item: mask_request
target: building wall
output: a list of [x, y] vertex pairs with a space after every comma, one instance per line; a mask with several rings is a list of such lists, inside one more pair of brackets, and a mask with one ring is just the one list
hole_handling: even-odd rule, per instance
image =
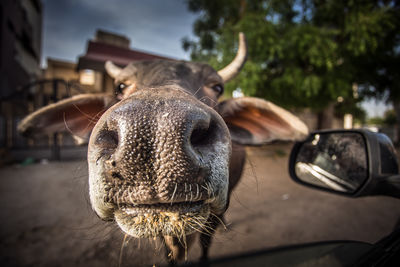
[[42, 43], [42, 26], [43, 8], [41, 2], [37, 0], [36, 1], [30, 0], [21, 0], [21, 4], [26, 13], [27, 20], [28, 20], [30, 25], [31, 25], [30, 29], [31, 39], [32, 40], [31, 44], [33, 49], [38, 56], [39, 61], [40, 63], [42, 47], [41, 49]]
[[75, 63], [56, 59], [48, 58], [47, 61], [47, 67], [44, 72], [44, 78], [47, 79], [62, 79], [68, 81], [78, 82], [79, 80], [79, 74], [76, 70], [76, 65]]
[[19, 87], [27, 83], [36, 78], [40, 75], [41, 42], [42, 20], [42, 5], [40, 1], [36, 0], [23, 0], [19, 1], [7, 0], [2, 0], [0, 3], [0, 78], [0, 96], [6, 96], [12, 94]]
[[23, 94], [17, 93], [19, 89], [41, 76], [40, 61], [41, 57], [42, 19], [43, 12], [41, 0], [1, 0], [0, 3], [0, 100], [0, 148], [5, 146], [10, 147], [15, 144], [16, 136], [15, 129], [18, 122], [29, 110], [29, 104], [26, 100], [28, 94]]
[[129, 39], [125, 36], [101, 30], [97, 30], [96, 33], [94, 40], [97, 42], [99, 42], [109, 44], [118, 47], [129, 49], [130, 43], [130, 39]]
[[[86, 93], [91, 93], [112, 92], [113, 87], [113, 83], [111, 78], [105, 73], [93, 70], [77, 70], [77, 64], [72, 62], [68, 62], [63, 60], [53, 59], [48, 58], [47, 61], [47, 67], [44, 71], [44, 78], [48, 80], [55, 79], [60, 79], [71, 84], [75, 85], [80, 88]], [[46, 91], [51, 90], [51, 86], [48, 84]], [[74, 94], [78, 93], [78, 91], [71, 92]]]

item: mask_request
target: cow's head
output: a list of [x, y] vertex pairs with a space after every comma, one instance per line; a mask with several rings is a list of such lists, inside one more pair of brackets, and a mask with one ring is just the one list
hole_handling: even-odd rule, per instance
[[122, 69], [110, 62], [106, 62], [106, 71], [116, 80], [118, 95], [80, 95], [59, 102], [39, 110], [27, 117], [18, 127], [22, 133], [49, 133], [66, 129], [80, 137], [90, 136], [88, 153], [90, 198], [93, 209], [103, 219], [116, 221], [123, 231], [137, 237], [168, 235], [180, 236], [201, 229], [210, 214], [222, 214], [227, 207], [230, 159], [232, 155], [231, 142], [246, 145], [259, 145], [275, 140], [294, 140], [303, 137], [307, 132], [306, 126], [292, 114], [262, 99], [247, 97], [232, 99], [217, 103], [217, 99], [223, 92], [224, 83], [238, 74], [246, 59], [246, 46], [244, 37], [241, 33], [238, 53], [233, 62], [218, 72], [207, 64], [181, 61], [152, 61], [134, 62]]

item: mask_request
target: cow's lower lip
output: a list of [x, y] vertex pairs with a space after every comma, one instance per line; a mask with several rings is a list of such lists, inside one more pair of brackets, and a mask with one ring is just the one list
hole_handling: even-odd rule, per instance
[[202, 231], [205, 225], [210, 212], [210, 206], [203, 201], [198, 201], [196, 202], [188, 202], [149, 204], [132, 205], [120, 206], [114, 213], [115, 220], [121, 229], [126, 233], [132, 236], [139, 237], [153, 237], [162, 235], [181, 236], [190, 234], [196, 231]]
[[148, 204], [126, 205], [122, 205], [119, 209], [129, 215], [138, 215], [163, 212], [181, 213], [179, 214], [193, 213], [197, 212], [201, 209], [204, 204], [204, 201], [198, 201], [194, 202], [186, 202], [166, 203]]

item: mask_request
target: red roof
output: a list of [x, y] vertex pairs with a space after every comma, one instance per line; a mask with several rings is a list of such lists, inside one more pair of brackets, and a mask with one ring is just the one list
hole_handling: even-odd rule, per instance
[[77, 69], [79, 70], [84, 69], [91, 69], [100, 71], [104, 71], [104, 63], [108, 60], [110, 60], [117, 65], [124, 66], [128, 64], [133, 61], [144, 60], [152, 60], [157, 59], [174, 60], [174, 59], [152, 54], [135, 50], [128, 49], [104, 43], [99, 42], [89, 41], [86, 54], [80, 57], [79, 57]]

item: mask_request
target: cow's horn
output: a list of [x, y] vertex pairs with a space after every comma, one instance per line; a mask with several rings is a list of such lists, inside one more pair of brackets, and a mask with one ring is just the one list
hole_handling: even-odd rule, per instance
[[227, 82], [235, 77], [240, 71], [246, 61], [247, 57], [247, 46], [246, 39], [244, 33], [240, 32], [239, 35], [239, 44], [237, 53], [233, 61], [228, 65], [222, 69], [218, 71], [218, 73], [222, 78], [224, 82]]
[[112, 78], [116, 78], [120, 73], [122, 69], [120, 68], [110, 61], [106, 61], [105, 66], [105, 68], [107, 72]]

